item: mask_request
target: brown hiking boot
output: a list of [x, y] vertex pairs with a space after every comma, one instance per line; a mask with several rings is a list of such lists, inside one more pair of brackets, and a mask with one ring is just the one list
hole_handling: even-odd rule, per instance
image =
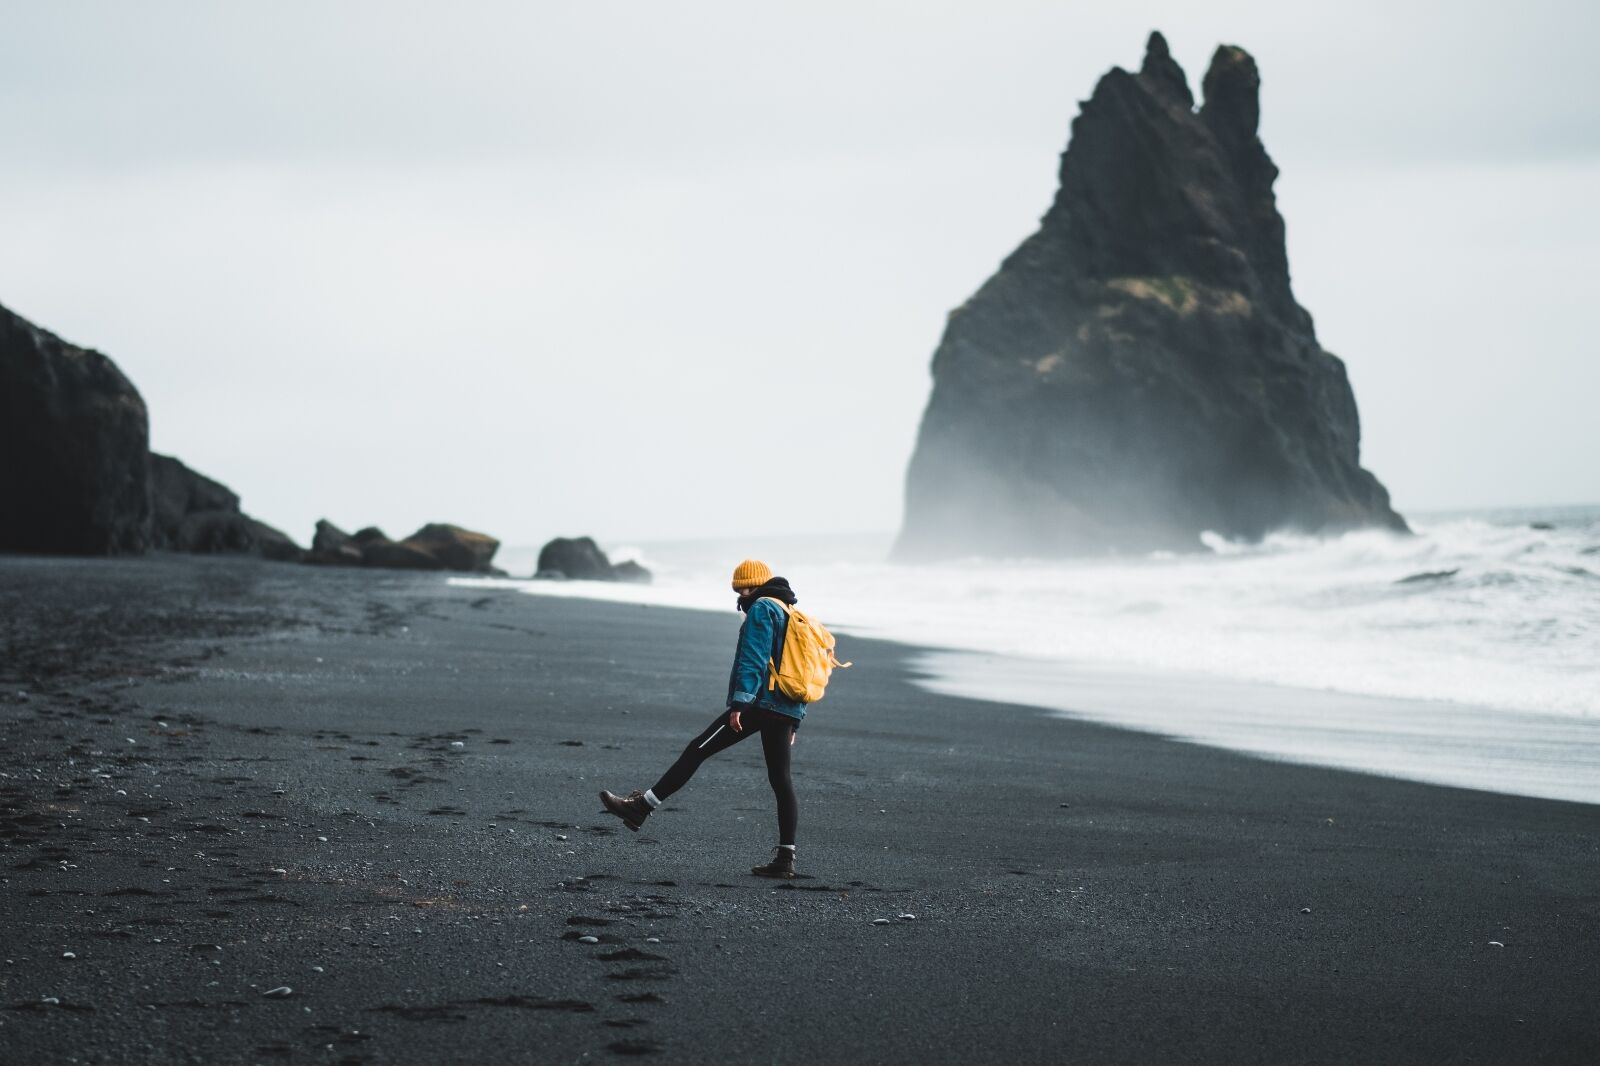
[[791, 879], [796, 876], [795, 865], [795, 850], [790, 848], [778, 847], [771, 862], [753, 867], [751, 871], [755, 876], [786, 879]]
[[641, 791], [636, 789], [627, 798], [620, 797], [608, 791], [602, 790], [598, 795], [606, 811], [620, 818], [629, 829], [637, 832], [653, 810]]

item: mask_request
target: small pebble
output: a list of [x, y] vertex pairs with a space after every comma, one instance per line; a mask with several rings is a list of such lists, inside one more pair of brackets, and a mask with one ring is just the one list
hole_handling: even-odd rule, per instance
[[879, 918], [874, 920], [872, 924], [882, 925], [883, 924], [890, 924], [890, 920], [886, 918]]
[[74, 959], [77, 957], [75, 953], [69, 951], [63, 953], [62, 958], [67, 959]]
[[561, 834], [556, 834], [554, 838], [558, 841], [564, 841], [568, 840], [568, 836]]
[[1496, 941], [1491, 941], [1487, 943], [1491, 946], [1499, 947], [1503, 948], [1505, 946], [1502, 942]]
[[598, 944], [600, 940], [596, 937], [591, 935], [587, 935], [579, 938], [577, 942], [589, 944]]
[[916, 919], [916, 915], [911, 913], [903, 913], [898, 915], [899, 920], [911, 921]]
[[290, 996], [293, 990], [290, 986], [281, 986], [262, 992], [262, 996], [280, 998]]
[[287, 876], [287, 870], [283, 868], [272, 868], [269, 872], [274, 874]]
[[320, 966], [312, 966], [311, 969], [314, 972], [320, 973], [324, 972], [324, 968]]
[[464, 749], [465, 745], [463, 741], [454, 741], [449, 745], [453, 748], [458, 749]]
[[1059, 803], [1060, 808], [1066, 809], [1071, 807], [1071, 803]]
[[320, 842], [328, 842], [328, 838], [325, 836], [318, 836], [317, 839]]
[[43, 997], [42, 1002], [48, 1005], [59, 1005], [60, 1001], [58, 997]]
[[648, 937], [645, 942], [654, 944], [656, 943], [660, 943], [661, 939], [658, 937]]
[[1300, 913], [1304, 914], [1308, 914], [1312, 913], [1311, 908], [1307, 907], [1302, 907]]

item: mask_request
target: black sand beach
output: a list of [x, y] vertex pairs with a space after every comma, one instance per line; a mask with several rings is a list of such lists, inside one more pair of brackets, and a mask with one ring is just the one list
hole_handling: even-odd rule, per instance
[[775, 841], [772, 804], [755, 743], [716, 759], [635, 836], [598, 810], [596, 789], [645, 787], [719, 707], [738, 617], [450, 588], [442, 578], [203, 558], [78, 561], [0, 558], [0, 1058], [7, 1062], [556, 1062], [636, 1056], [679, 1062], [1600, 1062], [1600, 809], [1277, 764], [1006, 706], [929, 695], [911, 683], [908, 648], [847, 640], [855, 666], [808, 719], [796, 750], [802, 880], [773, 884], [747, 875]]

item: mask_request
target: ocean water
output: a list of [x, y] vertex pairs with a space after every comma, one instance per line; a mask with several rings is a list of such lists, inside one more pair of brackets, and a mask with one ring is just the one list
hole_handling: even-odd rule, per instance
[[[932, 649], [919, 663], [930, 689], [1021, 703], [1257, 754], [1465, 786], [1600, 803], [1600, 506], [1410, 515], [1415, 537], [1367, 530], [1328, 538], [1279, 535], [1249, 546], [1207, 536], [1210, 552], [1062, 561], [968, 559], [932, 565], [886, 564], [890, 537], [779, 538], [607, 545], [614, 557], [636, 558], [657, 573], [651, 587], [460, 578], [463, 583], [510, 585], [538, 595], [574, 595], [731, 611], [728, 574], [747, 555], [766, 559], [793, 582], [802, 603], [844, 638], [861, 633]], [[532, 571], [534, 553], [512, 550], [500, 562], [514, 573]]]

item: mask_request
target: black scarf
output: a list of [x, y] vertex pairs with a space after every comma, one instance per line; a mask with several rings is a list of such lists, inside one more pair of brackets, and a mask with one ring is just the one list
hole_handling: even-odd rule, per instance
[[797, 604], [797, 597], [790, 587], [789, 582], [784, 577], [773, 577], [764, 584], [745, 593], [738, 599], [738, 609], [742, 612], [747, 612], [750, 606], [758, 599], [765, 597], [774, 597], [791, 606]]

